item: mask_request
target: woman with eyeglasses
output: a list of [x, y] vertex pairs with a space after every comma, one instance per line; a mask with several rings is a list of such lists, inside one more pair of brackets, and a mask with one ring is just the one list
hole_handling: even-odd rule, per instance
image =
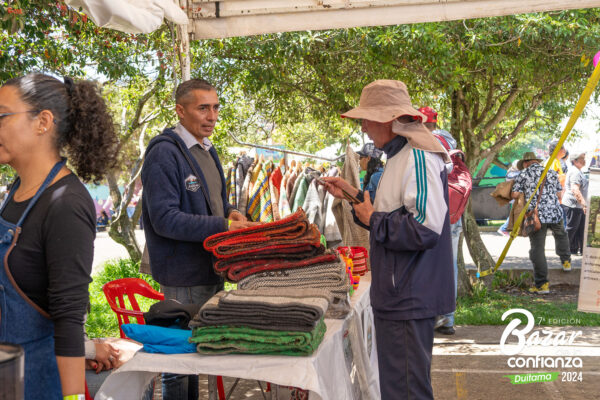
[[25, 399], [81, 399], [85, 391], [84, 368], [84, 317], [89, 303], [88, 286], [92, 267], [96, 220], [94, 203], [81, 181], [99, 181], [116, 162], [118, 143], [112, 119], [95, 85], [84, 81], [75, 83], [68, 77], [63, 81], [41, 74], [31, 74], [7, 81], [0, 89], [0, 163], [13, 166], [18, 176], [0, 210], [0, 259], [4, 261], [0, 271], [0, 342], [18, 343], [25, 349]]

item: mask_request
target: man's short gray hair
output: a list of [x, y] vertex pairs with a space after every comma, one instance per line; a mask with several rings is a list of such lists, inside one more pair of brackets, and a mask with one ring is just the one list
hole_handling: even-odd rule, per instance
[[175, 95], [176, 104], [181, 104], [190, 93], [195, 90], [212, 91], [216, 91], [215, 87], [213, 86], [207, 81], [203, 79], [191, 79], [182, 83], [177, 87]]

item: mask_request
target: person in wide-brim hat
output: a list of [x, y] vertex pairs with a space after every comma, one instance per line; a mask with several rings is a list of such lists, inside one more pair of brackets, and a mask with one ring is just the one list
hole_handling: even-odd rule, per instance
[[372, 268], [371, 287], [371, 303], [374, 314], [379, 370], [380, 398], [385, 400], [405, 398], [434, 399], [430, 374], [435, 316], [447, 314], [455, 310], [453, 253], [448, 205], [448, 173], [445, 163], [451, 159], [443, 146], [424, 124], [427, 117], [412, 106], [406, 85], [400, 81], [378, 80], [364, 87], [358, 107], [344, 113], [343, 118], [361, 119], [361, 129], [386, 156], [386, 164], [378, 185], [375, 200], [372, 204], [369, 191], [360, 191], [340, 177], [324, 177], [320, 180], [330, 194], [339, 199], [347, 199], [352, 205], [354, 221], [370, 231], [371, 245], [369, 252]]
[[526, 152], [521, 160], [518, 161], [517, 166], [518, 169], [521, 170], [524, 168], [523, 165], [525, 162], [530, 161], [542, 162], [543, 160], [537, 157], [534, 152]]
[[407, 87], [403, 82], [394, 80], [376, 80], [363, 88], [358, 106], [341, 115], [344, 118], [358, 119], [384, 123], [391, 122], [399, 118], [408, 116], [414, 118], [414, 123], [393, 125], [393, 132], [398, 135], [406, 137], [413, 148], [432, 152], [440, 153], [446, 162], [450, 162], [447, 152], [431, 132], [424, 124], [427, 120], [427, 116], [413, 107], [410, 98]]

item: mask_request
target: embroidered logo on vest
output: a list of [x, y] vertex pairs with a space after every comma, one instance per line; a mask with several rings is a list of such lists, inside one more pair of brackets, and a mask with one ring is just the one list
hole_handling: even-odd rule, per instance
[[191, 175], [185, 179], [185, 182], [186, 190], [194, 192], [196, 192], [199, 190], [200, 186], [197, 176]]

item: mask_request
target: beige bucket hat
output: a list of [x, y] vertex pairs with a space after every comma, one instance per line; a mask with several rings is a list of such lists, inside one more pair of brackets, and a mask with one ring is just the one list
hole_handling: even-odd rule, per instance
[[543, 160], [537, 157], [534, 152], [525, 152], [522, 159], [518, 161], [517, 166], [518, 170], [522, 170], [524, 162], [533, 160], [539, 163], [543, 161]]
[[417, 110], [412, 106], [407, 87], [403, 82], [394, 80], [376, 80], [363, 88], [360, 99], [359, 106], [343, 114], [342, 118], [363, 119], [383, 123], [391, 121], [401, 116], [408, 115], [420, 118], [423, 122], [427, 120], [427, 116]]
[[386, 123], [394, 120], [402, 116], [408, 115], [416, 118], [415, 122], [406, 124], [394, 124], [392, 130], [395, 134], [406, 137], [412, 147], [422, 150], [440, 153], [446, 162], [450, 162], [449, 155], [438, 140], [423, 123], [427, 120], [427, 116], [415, 109], [412, 105], [407, 87], [403, 82], [395, 80], [376, 80], [363, 88], [359, 102], [359, 106], [341, 115], [343, 118], [364, 119], [381, 123]]

